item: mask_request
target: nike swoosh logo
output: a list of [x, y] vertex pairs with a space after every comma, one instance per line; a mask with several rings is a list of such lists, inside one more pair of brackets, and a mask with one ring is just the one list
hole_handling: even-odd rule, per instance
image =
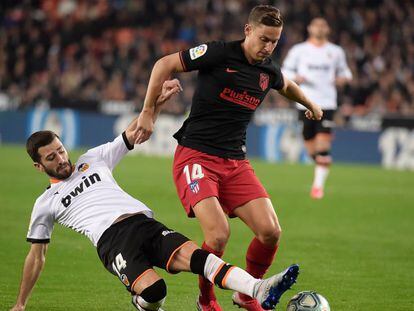
[[239, 72], [237, 70], [233, 70], [229, 68], [226, 68], [226, 72], [231, 73]]
[[54, 195], [59, 194], [58, 190], [57, 192], [54, 193]]

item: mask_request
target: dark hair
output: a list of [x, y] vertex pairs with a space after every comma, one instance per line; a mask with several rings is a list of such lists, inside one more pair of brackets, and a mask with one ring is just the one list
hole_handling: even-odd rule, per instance
[[60, 139], [60, 138], [57, 134], [52, 131], [48, 130], [44, 130], [46, 131], [38, 131], [34, 133], [27, 139], [26, 144], [26, 150], [27, 152], [34, 162], [40, 162], [40, 156], [38, 153], [38, 149], [49, 144], [56, 138]]
[[248, 23], [251, 24], [262, 24], [267, 26], [276, 27], [281, 27], [283, 26], [283, 22], [281, 14], [279, 9], [273, 6], [269, 5], [256, 5], [251, 11], [248, 18]]

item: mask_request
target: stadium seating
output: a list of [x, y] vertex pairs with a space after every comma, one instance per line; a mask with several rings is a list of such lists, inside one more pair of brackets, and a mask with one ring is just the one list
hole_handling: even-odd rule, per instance
[[[1, 5], [3, 13], [0, 31], [0, 101], [7, 103], [8, 107], [21, 108], [48, 101], [53, 107], [71, 106], [78, 109], [95, 110], [103, 102], [131, 103], [139, 110], [142, 104], [151, 68], [158, 57], [198, 43], [218, 39], [230, 40], [242, 38], [242, 27], [253, 4], [248, 1], [161, 1], [86, 1], [66, 0], [56, 1], [47, 0], [43, 1], [6, 1]], [[345, 48], [354, 77], [352, 84], [340, 91], [341, 114], [346, 118], [352, 115], [414, 115], [414, 6], [411, 1], [349, 1], [292, 1], [277, 1], [285, 20], [284, 34], [274, 57], [281, 61], [292, 44], [306, 39], [306, 25], [313, 16], [324, 16], [332, 26], [331, 39]], [[191, 75], [181, 75], [185, 89], [178, 100], [165, 107], [168, 113], [183, 114], [191, 103], [193, 80]], [[272, 91], [263, 106], [271, 108], [290, 106]]]

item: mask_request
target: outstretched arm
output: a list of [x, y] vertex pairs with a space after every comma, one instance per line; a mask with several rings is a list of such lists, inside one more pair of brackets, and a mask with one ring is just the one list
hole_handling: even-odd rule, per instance
[[308, 109], [305, 113], [307, 118], [315, 120], [321, 120], [323, 113], [319, 105], [315, 104], [309, 99], [308, 99], [300, 88], [296, 83], [284, 76], [284, 84], [283, 88], [279, 90], [280, 94], [289, 99], [299, 103], [306, 107]]
[[[161, 107], [160, 106], [163, 102], [159, 103], [158, 100], [162, 94], [164, 82], [171, 77], [173, 73], [184, 71], [180, 58], [179, 53], [175, 53], [166, 56], [158, 60], [155, 64], [152, 71], [148, 86], [143, 108], [138, 119], [137, 129], [137, 138], [135, 142], [139, 144], [144, 142], [149, 139], [153, 131], [154, 123]], [[181, 86], [179, 84], [179, 90], [181, 90]]]
[[17, 299], [15, 304], [11, 311], [16, 311], [25, 310], [26, 305], [32, 290], [36, 282], [37, 281], [44, 266], [46, 253], [48, 244], [38, 243], [33, 243], [27, 256], [25, 260], [20, 287]]
[[[106, 163], [109, 169], [112, 171], [119, 162], [129, 151], [133, 149], [136, 141], [138, 132], [137, 129], [137, 122], [138, 118], [134, 118], [132, 122], [127, 127], [123, 133], [112, 141], [88, 150], [83, 156], [88, 157], [92, 157], [96, 159], [99, 159]], [[154, 112], [153, 117], [156, 118], [162, 104], [169, 100], [174, 94], [178, 93], [181, 89], [180, 83], [177, 79], [165, 81], [162, 88], [162, 93], [157, 98], [157, 107]]]
[[136, 117], [129, 125], [125, 132], [127, 138], [130, 145], [132, 146], [136, 143], [140, 143], [146, 141], [140, 141], [138, 136], [142, 135], [144, 126], [142, 124], [148, 120], [152, 126], [155, 122], [162, 107], [171, 97], [178, 93], [182, 91], [182, 88], [179, 79], [174, 79], [165, 81], [162, 85], [162, 89], [161, 94], [157, 97], [155, 105], [152, 109], [150, 114], [145, 113], [143, 110], [137, 119]]

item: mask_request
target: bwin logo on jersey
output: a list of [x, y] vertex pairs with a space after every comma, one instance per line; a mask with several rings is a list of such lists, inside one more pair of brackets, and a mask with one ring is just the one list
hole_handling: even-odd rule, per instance
[[101, 180], [100, 176], [96, 173], [92, 174], [87, 177], [86, 176], [82, 177], [82, 182], [72, 190], [69, 194], [62, 198], [61, 202], [66, 209], [71, 203], [72, 198], [76, 197], [77, 196], [83, 192], [86, 188], [88, 188], [95, 183]]

